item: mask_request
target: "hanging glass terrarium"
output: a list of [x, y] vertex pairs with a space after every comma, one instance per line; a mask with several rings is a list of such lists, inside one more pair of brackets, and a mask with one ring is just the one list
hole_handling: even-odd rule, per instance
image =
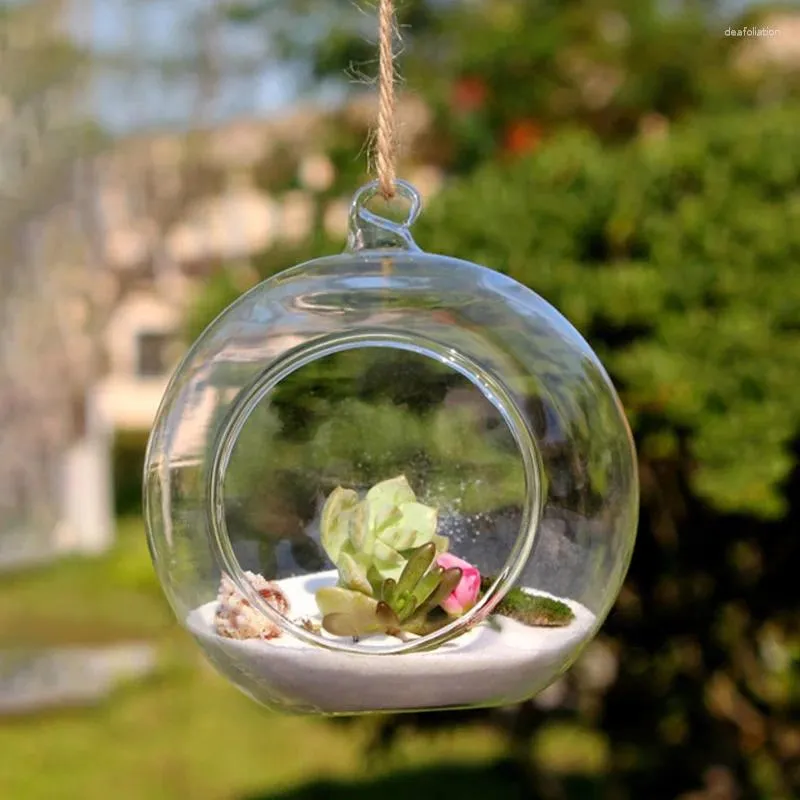
[[220, 672], [250, 696], [272, 707], [297, 712], [337, 713], [474, 707], [517, 702], [533, 696], [565, 670], [598, 629], [620, 590], [631, 556], [638, 515], [636, 460], [631, 437], [618, 397], [596, 356], [574, 328], [535, 292], [486, 267], [420, 251], [409, 230], [420, 209], [415, 189], [400, 181], [397, 191], [411, 206], [403, 225], [378, 217], [366, 208], [378, 185], [367, 186], [354, 199], [347, 252], [294, 267], [256, 286], [218, 317], [193, 346], [171, 381], [151, 436], [145, 467], [145, 503], [149, 541], [159, 578], [176, 613]]
[[[409, 231], [421, 208], [414, 187], [393, 178], [392, 0], [381, 0], [381, 107], [378, 142], [379, 181], [362, 189], [353, 200], [346, 253], [301, 264], [255, 286], [218, 317], [195, 343], [171, 380], [151, 434], [145, 465], [145, 515], [153, 563], [173, 609], [219, 671], [250, 696], [271, 707], [296, 712], [335, 714], [489, 706], [518, 702], [533, 696], [563, 672], [597, 631], [621, 588], [632, 552], [638, 513], [636, 461], [631, 435], [615, 391], [595, 354], [568, 321], [533, 291], [486, 267], [420, 251]], [[378, 191], [408, 203], [406, 222], [394, 223], [369, 210]]]

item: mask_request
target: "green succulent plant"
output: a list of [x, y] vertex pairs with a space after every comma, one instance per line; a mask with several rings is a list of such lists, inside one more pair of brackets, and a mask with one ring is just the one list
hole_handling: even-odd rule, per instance
[[436, 533], [438, 518], [436, 509], [420, 504], [404, 475], [374, 485], [361, 501], [356, 491], [338, 487], [327, 498], [321, 514], [321, 544], [339, 572], [339, 585], [368, 595], [373, 595], [377, 580], [383, 581], [389, 579], [398, 581], [406, 566], [409, 554], [428, 543], [434, 544], [435, 553], [444, 552], [448, 546], [448, 539]]
[[444, 568], [433, 563], [437, 553], [435, 542], [427, 542], [406, 555], [405, 565], [398, 579], [382, 577], [374, 566], [368, 573], [370, 592], [339, 586], [322, 588], [316, 592], [316, 601], [323, 615], [322, 628], [333, 635], [350, 636], [356, 639], [366, 635], [382, 633], [403, 638], [408, 634], [425, 635], [446, 624], [451, 620], [438, 606], [454, 590], [461, 580], [462, 572], [460, 568]]
[[322, 628], [331, 634], [356, 638], [371, 634], [384, 633], [402, 638], [409, 634], [421, 635], [445, 624], [450, 620], [438, 606], [459, 584], [463, 573], [458, 568], [444, 569], [434, 563], [438, 554], [447, 551], [449, 539], [436, 533], [438, 518], [436, 509], [420, 504], [404, 475], [374, 485], [361, 500], [355, 491], [339, 487], [328, 496], [321, 514], [321, 544], [339, 572], [338, 585], [317, 590], [316, 600], [323, 617]]

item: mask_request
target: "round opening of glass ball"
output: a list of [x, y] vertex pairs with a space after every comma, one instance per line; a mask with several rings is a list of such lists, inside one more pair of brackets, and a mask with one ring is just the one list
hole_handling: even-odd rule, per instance
[[425, 648], [466, 632], [499, 602], [521, 572], [531, 552], [541, 509], [541, 476], [537, 451], [523, 414], [498, 378], [455, 350], [412, 336], [369, 331], [335, 336], [293, 350], [257, 378], [232, 407], [221, 427], [209, 482], [211, 527], [230, 593], [250, 605], [266, 628], [332, 649], [395, 653]]

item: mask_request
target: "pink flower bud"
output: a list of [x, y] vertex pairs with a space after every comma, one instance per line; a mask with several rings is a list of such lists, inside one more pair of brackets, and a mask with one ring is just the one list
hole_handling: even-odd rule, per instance
[[451, 616], [459, 616], [470, 610], [477, 602], [480, 590], [481, 577], [478, 569], [467, 562], [449, 553], [442, 553], [436, 557], [436, 564], [447, 570], [456, 567], [462, 569], [462, 576], [461, 580], [452, 593], [441, 603], [441, 607]]

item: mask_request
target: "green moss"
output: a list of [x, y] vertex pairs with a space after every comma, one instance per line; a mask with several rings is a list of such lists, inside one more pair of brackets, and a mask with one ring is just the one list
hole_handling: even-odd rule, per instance
[[[495, 613], [512, 618], [526, 625], [536, 627], [561, 627], [570, 624], [574, 618], [574, 613], [566, 603], [543, 595], [534, 595], [514, 587], [503, 599], [495, 609]], [[491, 577], [483, 577], [481, 584], [481, 592], [486, 593], [497, 578]]]

